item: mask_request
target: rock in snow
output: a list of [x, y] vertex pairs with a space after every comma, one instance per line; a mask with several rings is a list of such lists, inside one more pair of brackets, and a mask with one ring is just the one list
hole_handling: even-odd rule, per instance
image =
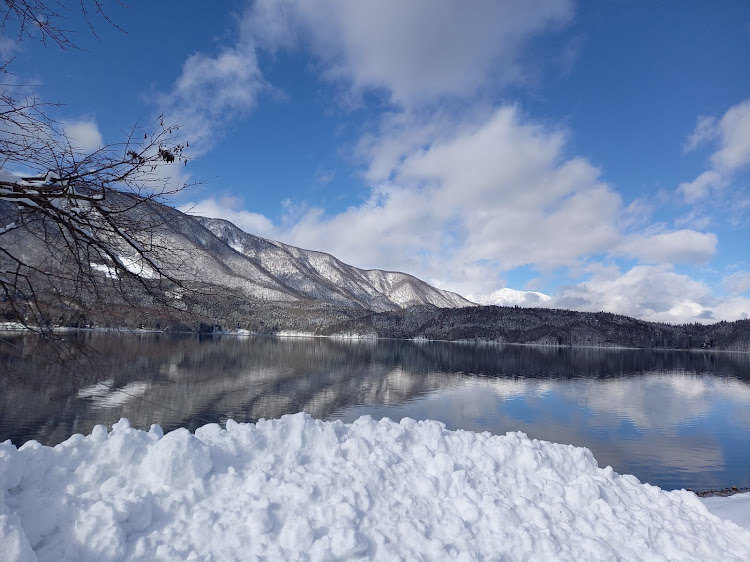
[[18, 449], [8, 441], [0, 445], [0, 555], [3, 560], [320, 560], [345, 559], [404, 560], [750, 560], [750, 530], [714, 516], [691, 491], [668, 492], [598, 466], [590, 450], [529, 439], [523, 432], [499, 436], [447, 430], [440, 422], [405, 419], [399, 423], [363, 417], [351, 424], [317, 421], [303, 413], [251, 424], [205, 425], [192, 434], [183, 428], [164, 435], [157, 425], [147, 432], [131, 428], [123, 419], [109, 431], [98, 425], [89, 436], [75, 435], [52, 449], [31, 441]]

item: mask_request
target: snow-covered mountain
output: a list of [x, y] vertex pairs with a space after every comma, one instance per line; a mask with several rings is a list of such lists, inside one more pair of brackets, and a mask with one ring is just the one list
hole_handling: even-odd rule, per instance
[[364, 270], [346, 264], [326, 253], [302, 249], [246, 233], [228, 221], [201, 217], [193, 218], [224, 243], [270, 278], [293, 292], [309, 298], [339, 305], [357, 305], [375, 311], [393, 310], [419, 304], [430, 304], [441, 308], [472, 307], [473, 303], [455, 293], [438, 289], [413, 276], [403, 273], [378, 270]]
[[[194, 296], [197, 302], [204, 298], [206, 304], [229, 294], [248, 302], [273, 304], [283, 309], [295, 304], [316, 306], [322, 304], [378, 312], [397, 310], [416, 305], [433, 305], [440, 308], [474, 306], [472, 302], [455, 293], [438, 289], [408, 274], [388, 271], [360, 269], [346, 264], [328, 254], [301, 249], [246, 233], [228, 221], [192, 216], [153, 200], [139, 199], [127, 194], [111, 193], [108, 200], [112, 207], [121, 210], [118, 218], [137, 234], [148, 255], [166, 277], [200, 289]], [[64, 238], [54, 230], [40, 230], [42, 223], [27, 220], [29, 228], [18, 228], [3, 234], [3, 246], [12, 250], [17, 259], [40, 272], [67, 268], [65, 274], [58, 273], [57, 279], [67, 278], [87, 264], [77, 263], [72, 255], [66, 257]], [[113, 249], [118, 264], [112, 263], [112, 256], [91, 255], [90, 274], [110, 280], [117, 279], [116, 266], [122, 267], [149, 281], [158, 277], [153, 268], [123, 243], [119, 250]], [[0, 217], [8, 224], [22, 224], [14, 204], [0, 202]]]
[[534, 307], [545, 306], [549, 306], [552, 297], [541, 292], [516, 290], [509, 288], [503, 288], [486, 295], [468, 296], [471, 300], [483, 305], [510, 306]]

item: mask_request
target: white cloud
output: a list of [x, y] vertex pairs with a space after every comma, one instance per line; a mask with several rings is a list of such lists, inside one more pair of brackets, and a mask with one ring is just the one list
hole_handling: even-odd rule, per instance
[[429, 132], [428, 145], [416, 147], [409, 145], [409, 151], [394, 158], [399, 164], [388, 174], [392, 179], [375, 187], [366, 203], [331, 217], [312, 209], [284, 236], [287, 242], [317, 247], [362, 266], [407, 269], [445, 287], [465, 292], [490, 292], [497, 288], [498, 272], [523, 265], [539, 264], [545, 267], [572, 265], [592, 252], [604, 252], [619, 240], [620, 234], [616, 226], [621, 205], [620, 197], [598, 180], [598, 171], [582, 159], [563, 159], [564, 134], [536, 124], [525, 124], [515, 107], [504, 107], [489, 114], [484, 121], [468, 123], [444, 130], [439, 126], [421, 128]]
[[713, 170], [707, 170], [699, 175], [696, 179], [691, 182], [687, 182], [681, 183], [678, 187], [678, 192], [682, 194], [688, 203], [693, 203], [707, 197], [713, 190], [723, 188], [727, 183], [727, 179], [723, 174]]
[[695, 229], [706, 230], [714, 223], [713, 217], [703, 208], [693, 208], [691, 211], [684, 215], [676, 217], [673, 221], [674, 227], [683, 227], [690, 226]]
[[227, 196], [218, 198], [212, 197], [197, 202], [188, 202], [178, 207], [179, 210], [191, 215], [202, 216], [227, 220], [245, 231], [259, 236], [273, 238], [277, 237], [279, 233], [271, 221], [262, 215], [243, 210], [244, 202], [236, 197]]
[[0, 39], [0, 55], [4, 62], [12, 59], [15, 54], [19, 49], [19, 42], [3, 35]]
[[729, 291], [736, 295], [750, 291], [750, 272], [741, 271], [730, 275], [725, 278], [723, 284]]
[[731, 107], [719, 121], [720, 143], [720, 149], [710, 158], [715, 168], [730, 173], [750, 163], [750, 99]]
[[633, 235], [628, 237], [620, 247], [621, 251], [627, 255], [639, 258], [642, 262], [657, 263], [681, 263], [700, 264], [708, 262], [716, 253], [717, 239], [716, 234], [699, 232], [692, 230], [680, 230], [655, 234]]
[[103, 138], [99, 130], [95, 119], [91, 117], [85, 117], [75, 120], [62, 122], [64, 132], [69, 142], [74, 149], [84, 152], [92, 152], [102, 147], [104, 144]]
[[689, 152], [694, 150], [708, 142], [714, 140], [718, 134], [717, 126], [715, 117], [699, 116], [695, 129], [688, 137], [685, 144], [684, 149], [685, 152]]
[[608, 270], [593, 277], [590, 281], [563, 288], [554, 296], [551, 304], [559, 307], [587, 311], [607, 311], [651, 321], [661, 321], [674, 323], [697, 322], [709, 322], [750, 318], [750, 299], [740, 298], [718, 299], [704, 283], [693, 280], [689, 276], [677, 273], [668, 265], [653, 266], [637, 266], [622, 274]]
[[208, 151], [223, 134], [224, 129], [253, 110], [260, 94], [271, 89], [258, 67], [258, 48], [270, 50], [303, 48], [317, 59], [321, 75], [343, 87], [343, 97], [356, 98], [366, 89], [383, 89], [395, 103], [404, 105], [445, 96], [473, 96], [490, 78], [501, 85], [521, 79], [519, 60], [526, 42], [543, 31], [564, 25], [573, 17], [570, 0], [483, 2], [459, 5], [449, 0], [380, 1], [328, 0], [313, 3], [300, 0], [259, 0], [250, 2], [240, 21], [237, 42], [212, 56], [198, 52], [188, 57], [171, 90], [158, 96], [155, 101], [170, 123], [178, 120], [186, 129], [181, 134], [190, 141], [193, 154]]
[[524, 45], [532, 37], [544, 31], [564, 25], [573, 17], [570, 0], [513, 0], [502, 2], [485, 1], [458, 3], [448, 0], [383, 0], [376, 2], [353, 0], [322, 0], [314, 3], [301, 0], [259, 0], [252, 5], [245, 18], [244, 29], [268, 49], [291, 48], [302, 44], [316, 54], [327, 78], [350, 83], [354, 91], [384, 88], [396, 104], [405, 105], [438, 97], [473, 95], [491, 79], [496, 83], [505, 84], [523, 79], [523, 72], [518, 62]]
[[224, 131], [233, 121], [246, 115], [255, 107], [259, 94], [269, 87], [259, 70], [254, 43], [242, 39], [234, 46], [223, 50], [214, 57], [199, 53], [192, 54], [183, 65], [182, 72], [175, 82], [170, 92], [163, 94], [156, 100], [169, 123], [180, 122], [183, 128], [183, 136], [190, 141], [193, 154], [209, 150]]
[[328, 184], [335, 179], [335, 175], [336, 173], [335, 169], [325, 169], [320, 167], [316, 169], [313, 177], [316, 183], [323, 185]]
[[717, 149], [710, 157], [711, 167], [699, 175], [695, 180], [680, 184], [677, 192], [682, 194], [687, 202], [692, 203], [705, 198], [717, 190], [728, 186], [736, 172], [750, 164], [750, 98], [730, 108], [718, 121], [712, 117], [700, 117], [695, 129], [686, 141], [685, 150], [689, 151], [709, 141], [715, 141], [718, 145]]

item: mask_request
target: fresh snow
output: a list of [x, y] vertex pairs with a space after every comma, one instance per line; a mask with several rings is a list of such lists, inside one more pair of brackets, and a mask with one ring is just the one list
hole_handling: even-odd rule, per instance
[[113, 279], [119, 279], [115, 269], [105, 264], [90, 263], [91, 268], [96, 271], [103, 273], [106, 278]]
[[552, 297], [541, 292], [517, 290], [506, 287], [495, 291], [488, 295], [468, 295], [468, 299], [483, 305], [510, 306], [522, 306], [526, 307], [545, 306], [552, 300]]
[[147, 264], [145, 259], [141, 257], [132, 258], [131, 256], [119, 255], [118, 260], [123, 267], [129, 271], [129, 272], [146, 279], [152, 279], [157, 276], [153, 269]]
[[733, 495], [728, 497], [706, 497], [701, 500], [711, 512], [721, 518], [733, 521], [739, 525], [744, 527], [750, 529], [750, 492]]
[[[519, 432], [500, 436], [448, 430], [440, 422], [360, 418], [352, 424], [318, 421], [303, 413], [251, 424], [205, 425], [194, 432], [181, 428], [165, 435], [157, 425], [149, 431], [135, 430], [124, 418], [110, 430], [98, 425], [89, 436], [75, 435], [52, 449], [31, 441], [17, 449], [9, 440], [0, 445], [0, 552], [4, 561], [219, 560], [330, 560], [334, 559], [413, 560], [750, 560], [750, 530], [713, 515], [691, 491], [666, 492], [598, 465], [588, 449], [534, 440]], [[750, 505], [750, 498], [729, 499], [741, 510]]]

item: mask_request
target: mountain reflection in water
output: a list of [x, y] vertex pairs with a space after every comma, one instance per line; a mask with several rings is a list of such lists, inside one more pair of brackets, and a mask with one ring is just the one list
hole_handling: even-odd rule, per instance
[[154, 334], [118, 335], [84, 333], [67, 335], [71, 343], [65, 356], [33, 336], [3, 335], [0, 348], [0, 441], [10, 438], [17, 446], [31, 439], [53, 446], [75, 433], [89, 433], [96, 423], [110, 426], [124, 416], [135, 427], [146, 429], [155, 422], [166, 431], [182, 426], [192, 429], [211, 422], [249, 422], [304, 410], [317, 418], [351, 421], [360, 416], [441, 420], [450, 428], [492, 432], [523, 431], [536, 438], [590, 447], [600, 464], [668, 489], [684, 487], [699, 489], [750, 485], [750, 355], [740, 354], [611, 349], [605, 350], [447, 343], [224, 336], [207, 337]]

